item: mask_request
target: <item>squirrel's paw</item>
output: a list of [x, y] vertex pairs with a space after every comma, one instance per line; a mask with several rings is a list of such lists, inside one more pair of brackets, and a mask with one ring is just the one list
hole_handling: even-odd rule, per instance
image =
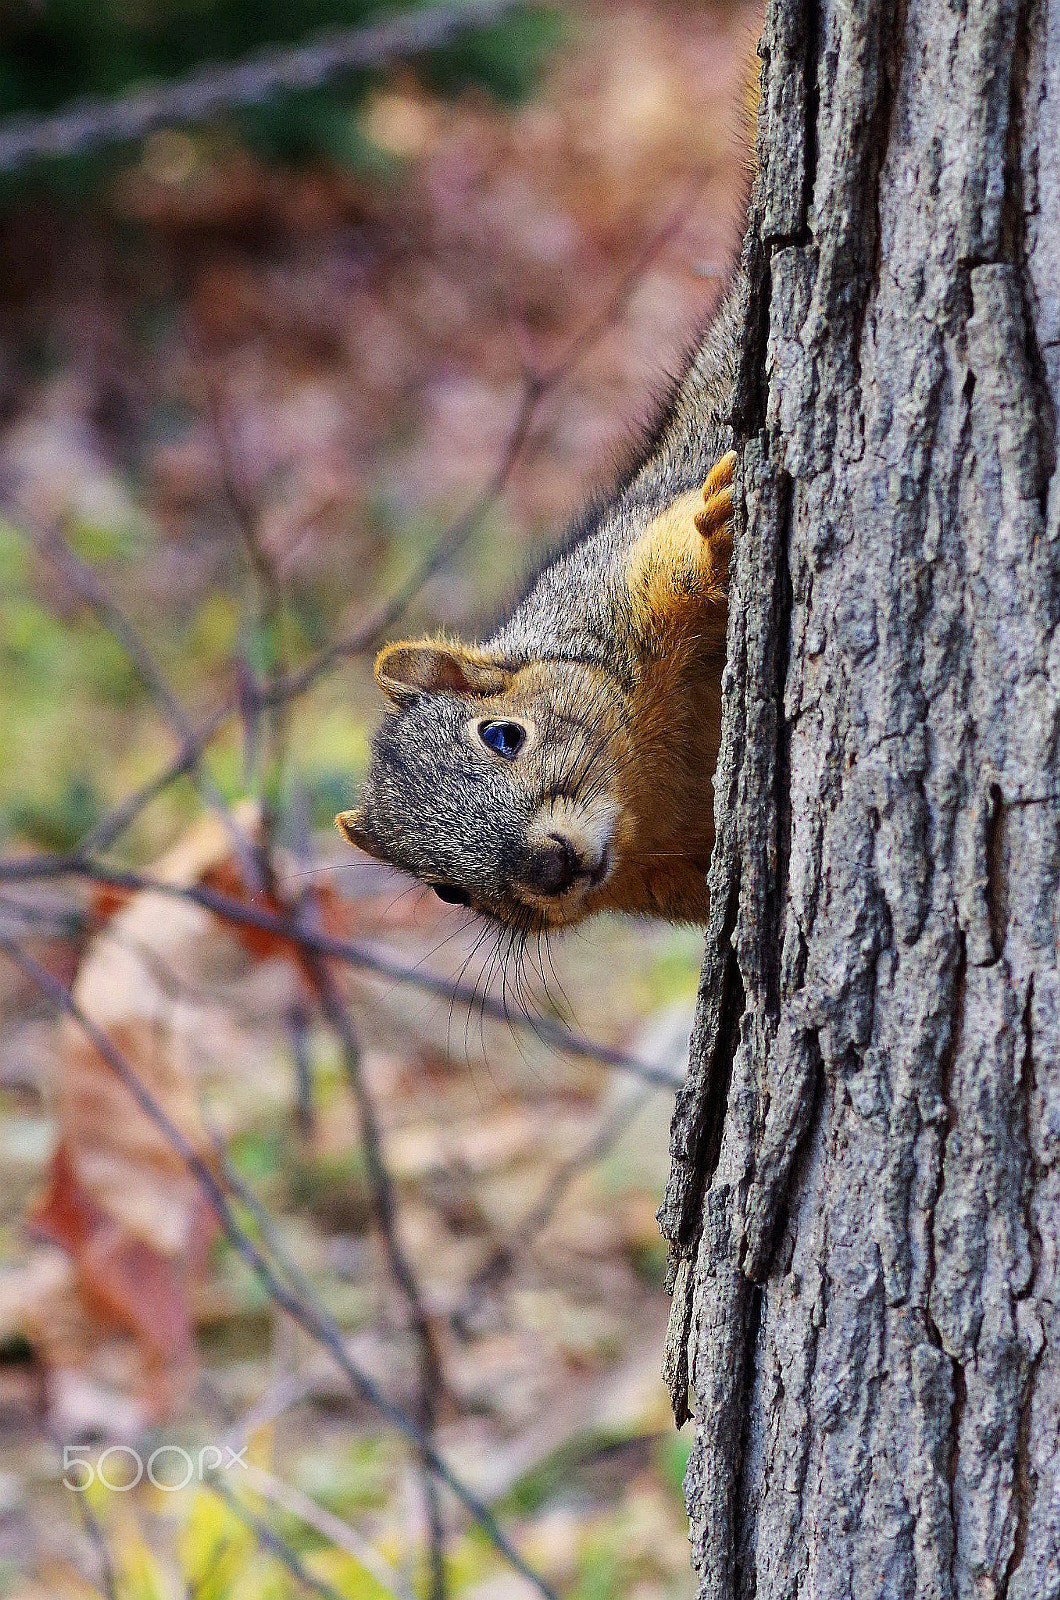
[[719, 588], [726, 590], [733, 545], [733, 508], [732, 487], [736, 455], [731, 449], [714, 464], [705, 481], [702, 493], [703, 503], [694, 518], [695, 527], [706, 543], [712, 577]]
[[732, 523], [732, 482], [736, 458], [730, 451], [714, 464], [701, 490], [687, 490], [650, 521], [631, 551], [628, 580], [633, 609], [645, 638], [693, 625], [702, 634], [704, 617], [710, 610], [725, 607], [733, 542]]

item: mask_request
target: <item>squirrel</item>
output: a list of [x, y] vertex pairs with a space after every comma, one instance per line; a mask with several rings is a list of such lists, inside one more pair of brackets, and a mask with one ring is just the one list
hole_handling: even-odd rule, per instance
[[614, 910], [687, 922], [705, 922], [708, 909], [706, 878], [713, 842], [713, 806], [708, 787], [719, 749], [735, 458], [726, 425], [735, 380], [740, 324], [738, 279], [700, 338], [640, 453], [607, 495], [592, 501], [500, 626], [480, 644], [443, 636], [390, 643], [378, 655], [374, 674], [390, 705], [371, 742], [369, 766], [355, 807], [336, 818], [340, 830], [358, 848], [421, 879], [444, 901], [463, 905], [524, 935], [569, 926], [598, 911]]

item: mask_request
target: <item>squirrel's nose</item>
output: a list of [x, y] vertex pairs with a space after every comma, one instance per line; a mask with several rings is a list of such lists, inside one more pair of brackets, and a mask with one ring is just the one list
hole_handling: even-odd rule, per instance
[[534, 845], [527, 860], [524, 875], [526, 885], [540, 894], [557, 895], [564, 892], [580, 879], [592, 876], [592, 867], [584, 861], [572, 843], [558, 833], [552, 833], [545, 840]]

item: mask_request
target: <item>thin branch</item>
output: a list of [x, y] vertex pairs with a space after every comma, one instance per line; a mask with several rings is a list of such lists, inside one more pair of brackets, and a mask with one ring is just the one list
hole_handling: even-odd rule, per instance
[[338, 661], [360, 655], [376, 644], [402, 614], [411, 601], [439, 570], [461, 550], [505, 488], [524, 449], [540, 405], [558, 388], [618, 320], [649, 267], [685, 222], [691, 206], [702, 185], [698, 183], [672, 213], [624, 273], [600, 309], [573, 335], [560, 355], [545, 367], [527, 366], [516, 410], [500, 461], [488, 481], [434, 549], [369, 621], [324, 649], [308, 666], [278, 682], [274, 692], [285, 698], [303, 693]]
[[515, 9], [516, 0], [463, 0], [462, 4], [428, 8], [360, 29], [324, 33], [302, 47], [268, 49], [232, 64], [208, 64], [182, 78], [136, 88], [120, 99], [83, 99], [48, 117], [18, 116], [0, 125], [0, 173], [14, 170], [34, 160], [69, 156], [117, 142], [138, 140], [163, 126], [201, 122], [219, 113], [259, 105], [282, 93], [317, 88], [343, 74], [383, 66], [394, 60], [442, 47], [466, 30], [496, 22]]
[[[304, 958], [324, 1016], [338, 1040], [346, 1076], [357, 1104], [365, 1162], [389, 1271], [405, 1301], [410, 1328], [416, 1344], [419, 1369], [418, 1421], [429, 1441], [435, 1438], [438, 1402], [445, 1388], [440, 1352], [417, 1276], [400, 1238], [396, 1190], [385, 1159], [382, 1135], [374, 1103], [366, 1085], [358, 1042], [353, 1025], [324, 960], [311, 951]], [[445, 1600], [447, 1585], [445, 1565], [445, 1524], [436, 1484], [425, 1469], [423, 1484], [428, 1527], [431, 1600]]]
[[381, 1557], [371, 1543], [333, 1513], [299, 1490], [258, 1465], [251, 1463], [245, 1468], [245, 1480], [254, 1491], [289, 1515], [293, 1515], [329, 1542], [344, 1551], [368, 1571], [378, 1584], [397, 1600], [418, 1600], [399, 1572]]
[[[416, 1418], [429, 1443], [435, 1438], [438, 1399], [445, 1387], [439, 1350], [412, 1263], [404, 1252], [398, 1228], [396, 1194], [384, 1157], [382, 1139], [374, 1104], [365, 1084], [356, 1032], [323, 958], [299, 945], [298, 955], [326, 1019], [335, 1034], [358, 1107], [368, 1175], [387, 1266], [405, 1304], [419, 1368]], [[262, 506], [245, 481], [220, 385], [208, 383], [207, 394], [222, 480], [258, 589], [260, 623], [267, 636], [269, 650], [265, 695], [255, 692], [255, 701], [266, 711], [266, 739], [262, 765], [265, 819], [263, 853], [269, 891], [281, 911], [298, 921], [299, 909], [291, 905], [282, 889], [273, 854], [275, 827], [269, 796], [279, 791], [288, 744], [288, 715], [292, 698], [274, 691], [287, 674], [282, 635], [285, 600], [284, 583], [262, 536]], [[446, 1529], [439, 1487], [422, 1450], [418, 1456], [420, 1482], [427, 1527], [429, 1600], [447, 1600]], [[248, 744], [254, 730], [248, 722]]]
[[279, 1562], [302, 1588], [324, 1600], [345, 1600], [344, 1596], [330, 1584], [311, 1573], [292, 1546], [225, 1484], [218, 1471], [210, 1470], [203, 1474], [204, 1483], [254, 1535], [258, 1543]]
[[309, 1046], [309, 1026], [310, 1020], [307, 1006], [299, 998], [289, 1011], [286, 1020], [287, 1031], [290, 1038], [295, 1080], [295, 1122], [301, 1136], [307, 1140], [312, 1137], [316, 1123], [313, 1087], [313, 1079]]
[[206, 401], [212, 425], [221, 481], [258, 590], [258, 622], [268, 651], [267, 694], [247, 667], [238, 697], [245, 728], [246, 761], [251, 773], [256, 769], [257, 724], [261, 711], [266, 711], [267, 739], [261, 768], [266, 840], [272, 837], [272, 820], [269, 810], [269, 796], [277, 788], [287, 752], [289, 699], [274, 695], [272, 687], [286, 676], [287, 665], [283, 639], [285, 596], [282, 578], [262, 536], [262, 507], [246, 485], [230, 423], [228, 408], [219, 382], [210, 378], [206, 384]]
[[554, 1170], [538, 1198], [518, 1223], [503, 1237], [496, 1240], [486, 1259], [467, 1284], [458, 1303], [449, 1314], [454, 1329], [464, 1332], [480, 1307], [487, 1293], [496, 1289], [510, 1273], [521, 1256], [548, 1225], [572, 1183], [605, 1156], [657, 1090], [654, 1085], [642, 1085], [625, 1097], [593, 1131], [584, 1144]]
[[[63, 578], [95, 613], [99, 621], [127, 654], [182, 750], [187, 750], [195, 737], [194, 725], [143, 638], [119, 605], [107, 592], [94, 569], [73, 551], [55, 527], [47, 531], [30, 535], [37, 549], [51, 561]], [[261, 887], [262, 871], [257, 851], [237, 824], [224, 797], [197, 760], [187, 769], [204, 802], [221, 820], [249, 882], [256, 888]]]
[[618, 321], [653, 263], [684, 225], [695, 203], [705, 188], [705, 179], [699, 178], [690, 185], [684, 197], [672, 209], [667, 219], [623, 272], [617, 283], [598, 311], [574, 334], [560, 357], [553, 363], [538, 370], [537, 382], [545, 393], [562, 380], [565, 373], [578, 365], [581, 360]]
[[446, 1485], [510, 1565], [531, 1583], [544, 1600], [559, 1600], [552, 1587], [527, 1563], [505, 1533], [491, 1509], [458, 1477], [411, 1417], [395, 1404], [351, 1358], [338, 1325], [321, 1304], [292, 1293], [240, 1223], [219, 1178], [144, 1084], [109, 1036], [79, 1006], [69, 989], [10, 939], [0, 934], [0, 949], [34, 986], [81, 1029], [100, 1056], [192, 1174], [232, 1247], [252, 1272], [274, 1304], [284, 1311], [331, 1355], [357, 1393], [420, 1451], [439, 1480]]
[[683, 1082], [681, 1075], [663, 1066], [647, 1062], [617, 1048], [590, 1041], [551, 1018], [522, 1018], [493, 998], [467, 986], [403, 962], [373, 946], [331, 935], [288, 917], [244, 903], [205, 886], [167, 883], [131, 869], [111, 867], [94, 859], [71, 855], [0, 858], [0, 882], [22, 882], [71, 876], [137, 892], [148, 891], [194, 902], [227, 921], [277, 935], [290, 943], [381, 978], [410, 985], [436, 997], [464, 1004], [483, 1017], [531, 1030], [539, 1040], [576, 1059], [596, 1061], [673, 1091]]
[[235, 705], [226, 705], [215, 710], [206, 721], [197, 728], [192, 738], [182, 744], [174, 758], [151, 779], [120, 802], [91, 828], [81, 841], [82, 848], [88, 851], [108, 849], [156, 799], [180, 779], [188, 776], [196, 769], [208, 748], [235, 712]]
[[376, 646], [426, 584], [458, 554], [480, 525], [506, 486], [524, 448], [537, 410], [548, 391], [560, 381], [559, 376], [546, 382], [530, 376], [525, 383], [500, 463], [468, 508], [454, 522], [432, 550], [409, 574], [382, 606], [368, 620], [322, 649], [307, 665], [277, 682], [272, 692], [278, 698], [286, 700], [303, 695], [337, 664], [364, 654]]
[[[503, 491], [524, 448], [534, 418], [546, 392], [561, 380], [559, 370], [546, 386], [527, 380], [501, 461], [486, 484], [425, 557], [413, 567], [404, 581], [367, 620], [321, 649], [307, 664], [285, 675], [261, 693], [263, 705], [287, 704], [305, 694], [340, 664], [373, 650], [421, 591], [463, 548]], [[86, 833], [80, 844], [86, 852], [109, 849], [147, 807], [175, 782], [193, 773], [209, 747], [240, 708], [237, 695], [232, 694], [183, 740], [174, 758], [145, 785], [119, 803]]]
[[87, 1495], [81, 1494], [77, 1496], [78, 1508], [86, 1534], [93, 1548], [100, 1571], [100, 1586], [107, 1600], [118, 1600], [118, 1584], [113, 1558], [106, 1532]]

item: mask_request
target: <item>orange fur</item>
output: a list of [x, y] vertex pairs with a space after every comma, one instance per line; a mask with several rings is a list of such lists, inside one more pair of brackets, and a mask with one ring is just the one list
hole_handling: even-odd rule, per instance
[[686, 920], [705, 918], [707, 911], [706, 875], [713, 843], [713, 806], [703, 800], [703, 774], [714, 770], [720, 733], [720, 685], [714, 684], [718, 674], [705, 671], [705, 640], [687, 632], [668, 652], [647, 665], [633, 698], [629, 743], [636, 753], [618, 787], [618, 798], [630, 823], [635, 843], [611, 883], [606, 886], [607, 903], [622, 909]]
[[732, 484], [735, 456], [731, 451], [716, 463], [702, 489], [681, 495], [651, 522], [631, 552], [627, 575], [634, 654], [643, 664], [632, 705], [632, 724], [628, 736], [636, 757], [626, 768], [619, 796], [624, 812], [634, 820], [636, 847], [607, 888], [605, 902], [617, 908], [687, 915], [692, 907], [707, 915], [706, 875], [714, 836], [712, 806], [703, 804], [701, 775], [714, 769], [720, 740], [721, 700], [717, 663], [724, 656], [727, 615], [726, 599], [732, 544]]

